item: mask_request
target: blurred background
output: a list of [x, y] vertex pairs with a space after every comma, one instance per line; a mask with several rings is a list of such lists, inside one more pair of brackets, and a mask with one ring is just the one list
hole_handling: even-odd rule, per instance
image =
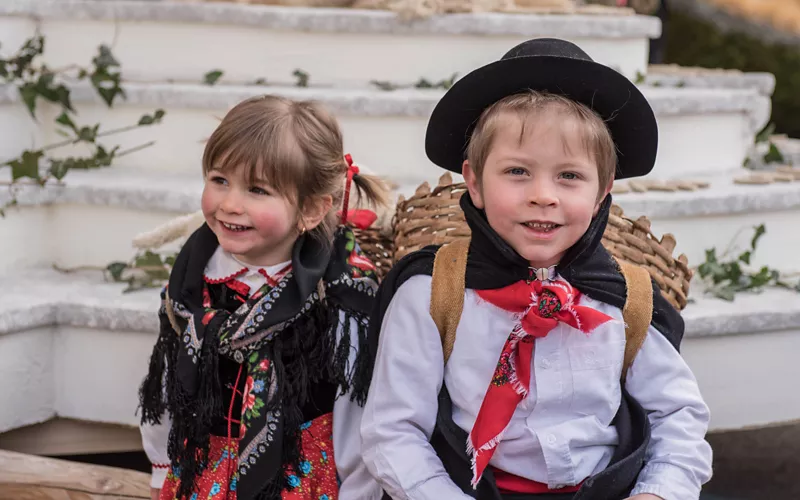
[[371, 227], [359, 228], [360, 240], [387, 268], [409, 239], [426, 235], [403, 232], [403, 216], [408, 198], [425, 201], [453, 188], [423, 153], [426, 121], [439, 97], [460, 77], [528, 38], [565, 37], [636, 83], [650, 102], [659, 122], [659, 151], [655, 170], [644, 179], [618, 182], [613, 193], [619, 216], [603, 243], [617, 255], [645, 266], [687, 321], [682, 353], [694, 371], [711, 409], [715, 475], [704, 491], [704, 500], [800, 500], [800, 257], [800, 0], [0, 0], [0, 494], [0, 498], [72, 498], [74, 491], [91, 498], [146, 498], [149, 468], [136, 427], [137, 392], [156, 336], [159, 293], [182, 241], [202, 220], [197, 215], [202, 182], [200, 162], [205, 141], [226, 111], [244, 98], [265, 93], [322, 101], [340, 120], [347, 150], [364, 169], [383, 176], [393, 184], [400, 211], [386, 210]]

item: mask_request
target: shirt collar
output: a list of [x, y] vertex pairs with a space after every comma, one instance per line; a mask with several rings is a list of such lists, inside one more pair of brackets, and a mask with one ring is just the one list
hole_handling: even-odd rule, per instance
[[229, 253], [223, 250], [219, 245], [207, 264], [204, 273], [204, 279], [207, 283], [216, 284], [227, 283], [236, 278], [259, 275], [265, 278], [268, 276], [280, 279], [280, 274], [284, 274], [291, 262], [292, 261], [288, 261], [271, 266], [260, 267], [247, 265], [238, 260]]

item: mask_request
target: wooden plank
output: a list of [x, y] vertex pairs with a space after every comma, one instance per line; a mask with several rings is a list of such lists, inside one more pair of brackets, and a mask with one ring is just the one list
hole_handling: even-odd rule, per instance
[[118, 468], [85, 464], [0, 450], [0, 500], [129, 500], [150, 499], [149, 474]]
[[84, 421], [72, 419], [55, 418], [45, 422], [8, 431], [0, 434], [0, 449], [33, 455], [42, 455], [51, 456], [142, 451], [141, 436], [138, 427]]

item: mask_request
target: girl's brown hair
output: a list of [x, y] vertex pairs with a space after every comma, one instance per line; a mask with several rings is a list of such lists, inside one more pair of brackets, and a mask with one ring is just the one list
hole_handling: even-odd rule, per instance
[[[240, 167], [245, 168], [245, 174], [251, 183], [265, 182], [295, 204], [301, 214], [308, 203], [318, 200], [325, 196], [332, 196], [333, 207], [321, 224], [309, 233], [325, 241], [330, 241], [338, 221], [338, 214], [341, 209], [348, 166], [344, 157], [342, 134], [335, 118], [321, 105], [312, 101], [296, 101], [278, 96], [266, 95], [245, 100], [230, 110], [206, 143], [202, 163], [204, 176], [212, 169], [225, 173]], [[379, 178], [361, 173], [353, 178], [357, 201], [364, 199], [373, 206], [387, 204], [388, 188]]]

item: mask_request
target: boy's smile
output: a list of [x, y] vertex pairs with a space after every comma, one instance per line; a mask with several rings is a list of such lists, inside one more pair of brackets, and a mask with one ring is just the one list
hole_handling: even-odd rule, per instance
[[545, 110], [524, 120], [511, 114], [501, 115], [483, 170], [482, 179], [478, 180], [466, 161], [464, 165], [464, 175], [474, 204], [485, 211], [489, 223], [495, 231], [535, 268], [548, 267], [558, 263], [566, 251], [578, 241], [588, 228], [605, 195], [600, 190], [597, 164], [585, 146], [586, 138], [580, 122], [555, 110]]

